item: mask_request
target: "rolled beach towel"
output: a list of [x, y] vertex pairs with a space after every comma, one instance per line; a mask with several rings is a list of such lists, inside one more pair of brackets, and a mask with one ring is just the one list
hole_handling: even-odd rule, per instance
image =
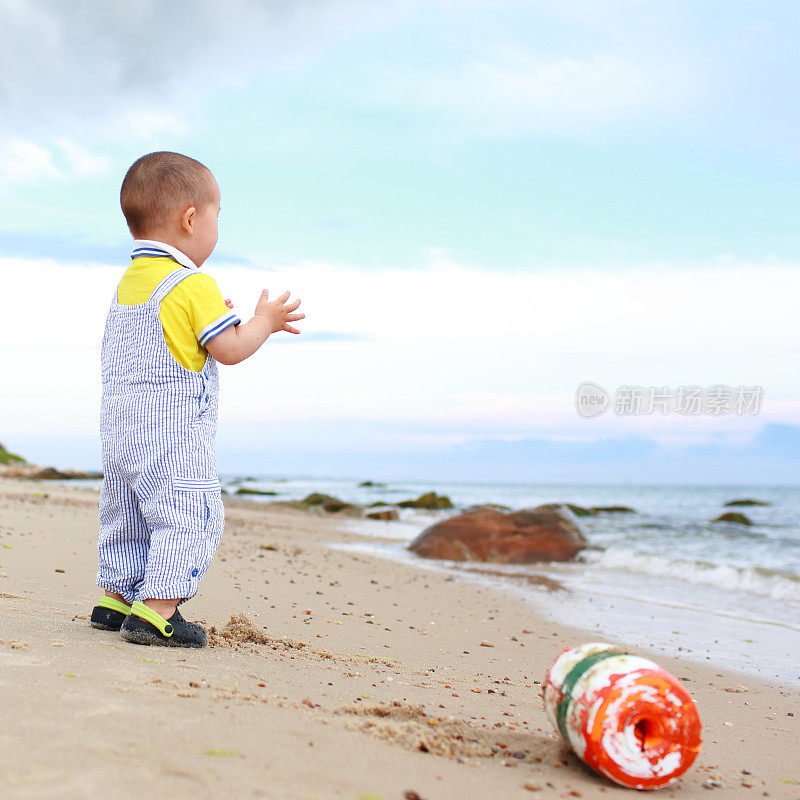
[[654, 662], [603, 643], [590, 643], [563, 652], [548, 671], [543, 693], [546, 712], [551, 722], [579, 757], [588, 765], [620, 785], [640, 789], [658, 789], [670, 784], [687, 771], [694, 761], [701, 747], [701, 723], [693, 700], [678, 681]]

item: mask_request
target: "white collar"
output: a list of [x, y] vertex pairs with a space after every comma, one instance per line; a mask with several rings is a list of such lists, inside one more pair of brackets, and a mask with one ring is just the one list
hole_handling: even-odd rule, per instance
[[[167, 254], [184, 267], [196, 270], [200, 268], [184, 253], [173, 246], [166, 243], [154, 240], [135, 239], [133, 243], [133, 251], [135, 255], [137, 250], [157, 250]], [[136, 255], [152, 255], [152, 253], [139, 253]]]

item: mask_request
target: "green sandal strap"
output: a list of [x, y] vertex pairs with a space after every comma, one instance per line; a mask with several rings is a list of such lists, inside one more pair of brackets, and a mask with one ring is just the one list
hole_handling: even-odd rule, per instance
[[108, 596], [103, 596], [96, 605], [121, 613], [126, 616], [131, 613], [131, 607], [124, 603]]
[[139, 601], [134, 601], [131, 609], [131, 613], [150, 623], [160, 631], [167, 638], [172, 636], [173, 630], [173, 626], [165, 619], [155, 611]]

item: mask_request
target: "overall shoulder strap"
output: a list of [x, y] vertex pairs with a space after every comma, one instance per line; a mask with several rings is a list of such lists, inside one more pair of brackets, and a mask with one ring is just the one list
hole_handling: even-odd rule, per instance
[[148, 304], [159, 306], [166, 295], [181, 282], [197, 272], [195, 270], [191, 270], [185, 267], [180, 267], [167, 275], [156, 287], [148, 300]]

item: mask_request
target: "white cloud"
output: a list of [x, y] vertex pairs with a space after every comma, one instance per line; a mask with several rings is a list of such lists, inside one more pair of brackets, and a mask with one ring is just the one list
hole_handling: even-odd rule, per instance
[[62, 174], [53, 161], [51, 154], [49, 150], [33, 142], [20, 138], [10, 138], [4, 140], [0, 139], [0, 186], [4, 183], [25, 183], [34, 182], [44, 178], [60, 178]]
[[613, 55], [597, 56], [587, 59], [564, 57], [549, 61], [537, 58], [522, 50], [515, 50], [494, 61], [476, 60], [468, 65], [471, 82], [486, 99], [496, 101], [501, 107], [518, 103], [541, 110], [554, 105], [557, 113], [562, 110], [580, 114], [612, 111], [639, 103], [648, 98], [651, 82], [648, 75], [640, 66]]
[[355, 104], [390, 107], [410, 117], [421, 112], [427, 115], [426, 136], [437, 121], [450, 133], [505, 135], [563, 132], [578, 136], [627, 127], [634, 121], [652, 127], [660, 121], [678, 125], [684, 134], [699, 125], [726, 134], [750, 126], [774, 128], [789, 127], [797, 115], [792, 104], [793, 28], [766, 14], [756, 36], [745, 35], [760, 15], [740, 9], [709, 21], [688, 14], [682, 5], [621, 0], [599, 4], [578, 0], [556, 2], [417, 0], [308, 0], [300, 4], [271, 0], [197, 0], [190, 15], [175, 4], [136, 0], [120, 3], [91, 0], [76, 4], [50, 0], [0, 0], [0, 133], [42, 141], [55, 134], [79, 141], [140, 141], [143, 145], [165, 136], [179, 135], [204, 122], [199, 112], [220, 93], [251, 88], [259, 80], [315, 66], [340, 45], [377, 30], [385, 47], [376, 56], [367, 48], [353, 48], [352, 61], [318, 80], [348, 109]]
[[107, 156], [94, 152], [68, 139], [60, 139], [57, 143], [68, 163], [70, 173], [76, 177], [90, 177], [106, 173], [111, 168], [111, 161]]
[[[800, 396], [795, 379], [800, 323], [793, 307], [800, 292], [800, 268], [792, 264], [706, 264], [691, 270], [669, 266], [625, 271], [549, 269], [531, 273], [473, 269], [453, 262], [440, 252], [427, 267], [414, 270], [365, 270], [354, 266], [308, 263], [264, 272], [236, 266], [207, 267], [246, 319], [263, 287], [275, 296], [286, 288], [301, 298], [307, 315], [302, 330], [368, 334], [366, 341], [312, 342], [282, 334], [246, 363], [222, 370], [225, 425], [266, 429], [285, 420], [412, 420], [423, 429], [464, 436], [480, 431], [589, 437], [640, 433], [670, 441], [693, 440], [712, 431], [742, 437], [768, 420], [800, 424]], [[0, 319], [0, 360], [9, 379], [0, 396], [0, 421], [22, 431], [94, 430], [99, 399], [99, 344], [107, 305], [122, 267], [60, 265], [46, 260], [0, 259], [3, 296], [16, 298]], [[767, 394], [761, 417], [724, 418], [647, 417], [580, 420], [574, 412], [574, 389], [588, 379], [612, 390], [619, 385], [763, 385]]]
[[78, 178], [92, 177], [106, 173], [110, 168], [110, 159], [101, 154], [93, 152], [69, 139], [63, 138], [50, 145], [43, 145], [30, 140], [15, 137], [6, 139], [0, 138], [0, 186], [7, 184], [26, 184], [47, 181], [62, 181]]
[[295, 68], [318, 59], [332, 45], [410, 10], [416, 4], [393, 1], [374, 5], [367, 0], [313, 0], [300, 4], [252, 0], [197, 0], [189, 12], [173, 4], [136, 0], [120, 3], [91, 0], [76, 4], [50, 0], [0, 0], [0, 182], [29, 183], [44, 179], [83, 178], [104, 173], [110, 162], [98, 152], [107, 147], [136, 142], [139, 149], [163, 147], [164, 140], [185, 135], [193, 126], [206, 124], [200, 112], [216, 92], [244, 87], [253, 76], [263, 72]]
[[594, 52], [589, 46], [581, 55], [556, 55], [514, 43], [496, 44], [486, 43], [465, 57], [422, 69], [386, 67], [376, 70], [376, 81], [370, 97], [375, 104], [424, 110], [453, 128], [454, 121], [466, 127], [466, 132], [501, 136], [559, 132], [583, 136], [587, 124], [595, 134], [598, 126], [625, 127], [633, 120], [659, 118], [671, 113], [692, 94], [691, 83], [680, 61], [637, 53], [602, 49]]
[[563, 57], [548, 61], [523, 51], [515, 49], [492, 58], [470, 60], [460, 72], [428, 85], [422, 96], [432, 105], [443, 107], [457, 107], [465, 114], [487, 114], [499, 128], [520, 123], [521, 119], [542, 118], [572, 122], [576, 119], [603, 118], [641, 106], [651, 101], [653, 93], [653, 78], [642, 66], [613, 55], [603, 55], [586, 58]]
[[52, 0], [0, 0], [0, 132], [14, 130], [26, 136], [41, 137], [57, 131], [72, 138], [148, 137], [177, 130], [188, 124], [195, 110], [219, 89], [245, 85], [252, 75], [266, 68], [280, 69], [318, 59], [333, 43], [364, 31], [415, 5], [398, 1], [376, 4], [363, 0], [314, 0], [302, 3], [249, 0], [197, 0], [189, 12], [176, 4], [134, 0], [119, 4], [95, 0], [75, 4]]

